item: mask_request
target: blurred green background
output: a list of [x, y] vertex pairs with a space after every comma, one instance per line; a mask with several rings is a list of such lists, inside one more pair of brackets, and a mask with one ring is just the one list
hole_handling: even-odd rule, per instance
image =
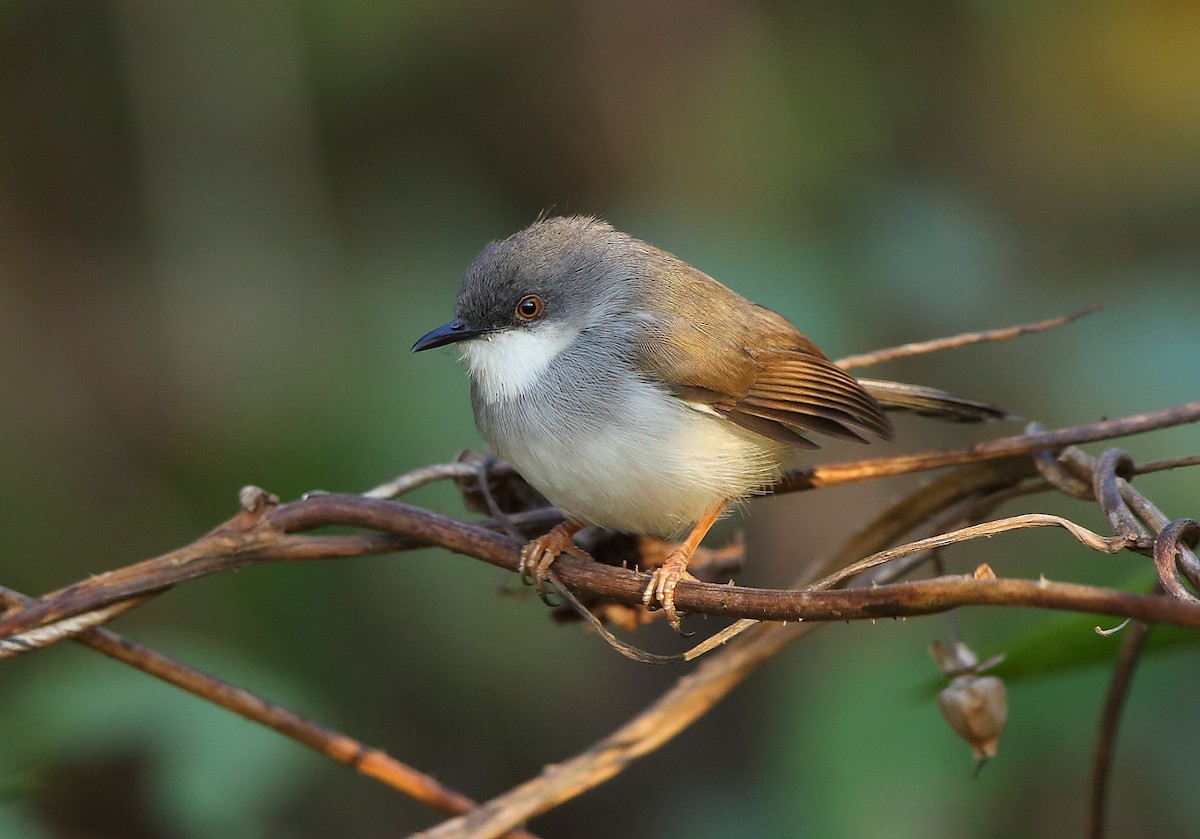
[[[310, 488], [356, 491], [480, 443], [453, 351], [410, 356], [412, 340], [449, 318], [460, 273], [484, 242], [517, 231], [543, 210], [600, 215], [787, 315], [833, 355], [1042, 318], [1103, 301], [1103, 312], [1054, 333], [896, 364], [870, 372], [947, 387], [1056, 426], [1160, 408], [1200, 395], [1200, 5], [1192, 2], [584, 2], [213, 2], [205, 4], [7, 1], [0, 8], [0, 582], [33, 595], [180, 546], [232, 514], [239, 486], [255, 482], [289, 499]], [[972, 610], [959, 615], [965, 639], [983, 655], [1010, 650], [1010, 683], [1011, 717], [999, 757], [974, 780], [969, 752], [939, 721], [927, 644], [947, 631], [945, 618], [827, 628], [780, 656], [694, 728], [620, 777], [530, 825], [545, 836], [1080, 836], [1092, 739], [1117, 637], [1095, 636], [1092, 617]], [[605, 735], [687, 671], [628, 663], [579, 626], [556, 626], [536, 599], [497, 597], [494, 569], [437, 550], [403, 556], [259, 568], [191, 583], [114, 624], [114, 628], [386, 750], [474, 797], [490, 797]], [[80, 648], [68, 645], [4, 664], [0, 678], [0, 837], [395, 837], [435, 822], [436, 816], [306, 749]], [[1117, 753], [1112, 812], [1115, 836], [1198, 835], [1194, 781], [1200, 733], [1184, 706], [1200, 689], [1194, 646], [1148, 655], [1130, 698]], [[713, 539], [744, 525], [751, 541], [747, 583], [784, 584], [909, 481], [755, 502]], [[1146, 586], [1145, 563], [1090, 554], [1057, 532], [1018, 533], [947, 552], [956, 569], [989, 560], [999, 572]], [[1138, 480], [1170, 516], [1198, 515], [1197, 473], [1185, 471]], [[956, 430], [914, 419], [881, 452], [924, 448], [1018, 429]], [[1126, 441], [1138, 460], [1200, 451], [1193, 426]], [[1055, 511], [1102, 529], [1094, 510], [1076, 502], [1035, 498], [1011, 509]], [[453, 491], [437, 486], [412, 500], [461, 515]], [[1066, 645], [1084, 666], [1039, 668], [1038, 659]], [[633, 639], [656, 650], [679, 645], [658, 625]], [[862, 450], [836, 445], [819, 456], [841, 460]]]

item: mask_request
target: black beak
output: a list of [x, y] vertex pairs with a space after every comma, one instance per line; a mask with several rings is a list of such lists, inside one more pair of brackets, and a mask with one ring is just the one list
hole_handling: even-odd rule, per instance
[[412, 348], [412, 352], [417, 352], [450, 344], [474, 338], [492, 331], [491, 329], [469, 329], [462, 320], [456, 319], [431, 331], [416, 341]]

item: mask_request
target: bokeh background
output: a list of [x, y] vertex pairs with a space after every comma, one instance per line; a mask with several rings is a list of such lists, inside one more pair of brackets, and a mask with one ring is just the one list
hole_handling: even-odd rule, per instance
[[[872, 371], [986, 398], [1054, 426], [1176, 405], [1200, 395], [1200, 4], [1172, 0], [833, 2], [469, 2], [457, 0], [158, 3], [5, 0], [0, 14], [0, 581], [33, 595], [180, 546], [232, 514], [239, 486], [255, 482], [289, 499], [308, 489], [356, 491], [480, 443], [453, 351], [409, 355], [413, 339], [449, 318], [459, 275], [479, 248], [549, 211], [594, 214], [670, 250], [793, 320], [833, 355], [1067, 313], [1098, 300], [1105, 310], [1055, 333], [925, 358]], [[694, 728], [620, 777], [532, 824], [544, 836], [1080, 836], [1093, 734], [1118, 637], [1097, 637], [1094, 617], [972, 610], [958, 615], [964, 638], [983, 655], [1008, 650], [1012, 713], [999, 757], [975, 780], [968, 750], [939, 721], [928, 641], [946, 635], [946, 618], [827, 628], [777, 658]], [[494, 569], [438, 550], [400, 556], [256, 569], [190, 583], [116, 623], [114, 628], [386, 750], [477, 798], [493, 795], [603, 736], [687, 671], [628, 663], [579, 626], [557, 626], [536, 599], [497, 596]], [[82, 649], [67, 645], [5, 664], [0, 679], [0, 837], [395, 837], [435, 822], [432, 813], [298, 746]], [[1117, 754], [1113, 796], [1114, 836], [1198, 835], [1194, 788], [1200, 732], [1187, 708], [1200, 686], [1194, 645], [1152, 649], [1131, 695]], [[713, 538], [749, 531], [748, 583], [783, 584], [908, 482], [757, 501]], [[956, 569], [987, 559], [1001, 572], [1145, 587], [1144, 563], [1092, 555], [1058, 532], [1018, 533], [947, 552]], [[1184, 471], [1138, 481], [1170, 515], [1197, 515], [1197, 474]], [[951, 429], [913, 419], [884, 453], [1017, 431]], [[1195, 427], [1126, 441], [1137, 460], [1200, 450]], [[1020, 508], [1056, 511], [1104, 527], [1084, 504], [1035, 498]], [[453, 491], [436, 486], [412, 500], [462, 515]], [[633, 640], [658, 650], [679, 644], [657, 625]], [[861, 451], [835, 445], [819, 456], [842, 460]]]

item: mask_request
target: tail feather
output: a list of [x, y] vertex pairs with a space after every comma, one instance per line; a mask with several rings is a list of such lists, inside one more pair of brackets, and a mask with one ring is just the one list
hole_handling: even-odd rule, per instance
[[995, 421], [1014, 420], [1019, 418], [996, 406], [956, 396], [947, 392], [933, 388], [872, 379], [859, 379], [860, 383], [880, 404], [886, 410], [902, 410], [953, 422], [973, 423]]

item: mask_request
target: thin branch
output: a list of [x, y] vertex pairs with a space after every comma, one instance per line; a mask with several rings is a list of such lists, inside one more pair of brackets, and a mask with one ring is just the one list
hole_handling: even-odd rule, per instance
[[993, 439], [956, 448], [932, 450], [906, 455], [808, 467], [790, 470], [772, 490], [774, 494], [806, 490], [999, 458], [1031, 454], [1038, 451], [1062, 449], [1066, 446], [1117, 438], [1200, 421], [1200, 400], [1158, 411], [1085, 425], [1039, 433]]
[[1153, 554], [1159, 582], [1165, 590], [1175, 597], [1186, 602], [1200, 603], [1196, 596], [1185, 587], [1180, 579], [1177, 563], [1181, 560], [1184, 552], [1195, 548], [1200, 537], [1200, 522], [1194, 519], [1181, 519], [1167, 523], [1158, 534], [1153, 544]]
[[1200, 465], [1200, 455], [1187, 455], [1153, 461], [1147, 461], [1137, 464], [1135, 468], [1135, 474], [1139, 475], [1185, 467]]
[[1128, 631], [1119, 650], [1100, 719], [1089, 784], [1089, 803], [1087, 823], [1087, 836], [1091, 839], [1103, 839], [1105, 832], [1105, 815], [1108, 789], [1111, 778], [1112, 757], [1118, 725], [1135, 670], [1149, 633], [1150, 628], [1146, 623], [1134, 622]]
[[1115, 534], [1131, 544], [1140, 544], [1145, 548], [1148, 543], [1136, 517], [1123, 496], [1118, 479], [1125, 481], [1133, 475], [1134, 464], [1131, 458], [1121, 449], [1111, 448], [1104, 452], [1096, 462], [1093, 472], [1093, 493]]
[[1054, 526], [1064, 528], [1082, 544], [1094, 550], [1110, 554], [1116, 553], [1129, 546], [1130, 540], [1122, 536], [1104, 537], [1063, 517], [1045, 514], [1024, 514], [978, 524], [919, 540], [876, 553], [843, 568], [815, 584], [813, 588], [832, 588], [842, 581], [869, 569], [893, 560], [923, 551], [933, 550], [953, 544], [980, 538], [988, 538], [1012, 530], [1037, 527]]
[[1101, 304], [1093, 304], [1073, 314], [1048, 319], [1030, 324], [965, 333], [955, 336], [905, 344], [890, 348], [844, 357], [834, 362], [841, 368], [848, 369], [869, 366], [897, 359], [981, 343], [1008, 340], [1019, 336], [1043, 331], [1063, 325], [1083, 317], [1101, 308]]
[[[90, 628], [78, 632], [73, 640], [190, 693], [274, 730], [309, 747], [434, 809], [452, 815], [468, 812], [477, 806], [475, 801], [386, 754], [345, 735], [317, 724], [283, 707], [103, 628]], [[0, 586], [0, 604], [10, 607], [28, 602], [30, 598], [16, 591]], [[532, 835], [520, 829], [506, 834], [509, 839], [536, 839]]]
[[471, 477], [478, 472], [477, 464], [466, 462], [453, 462], [427, 466], [407, 472], [387, 482], [362, 493], [366, 497], [375, 498], [392, 499], [417, 488], [440, 480]]
[[[1152, 533], [1159, 534], [1171, 523], [1167, 516], [1143, 494], [1131, 485], [1128, 480], [1114, 474], [1111, 479], [1119, 490], [1122, 499]], [[1200, 561], [1187, 541], [1175, 540], [1175, 557], [1176, 565], [1194, 586], [1200, 588]], [[1059, 455], [1062, 462], [1082, 477], [1093, 474], [1098, 467], [1098, 462], [1076, 447], [1069, 447]], [[1176, 461], [1160, 461], [1173, 468]], [[1135, 467], [1134, 474], [1141, 474], [1141, 470]]]
[[416, 835], [415, 839], [475, 839], [493, 836], [569, 800], [615, 776], [633, 762], [659, 748], [705, 714], [756, 669], [792, 641], [819, 627], [815, 624], [759, 625], [707, 658], [644, 711], [590, 747], [564, 761], [547, 766], [541, 774], [464, 815]]
[[[39, 650], [66, 640], [75, 639], [94, 627], [98, 627], [120, 615], [137, 607], [149, 599], [150, 595], [115, 602], [103, 608], [91, 611], [19, 634], [0, 639], [0, 659], [9, 658]], [[16, 597], [17, 593], [0, 586], [0, 601], [5, 601], [8, 606], [29, 603], [33, 599], [22, 596]]]
[[807, 567], [793, 588], [810, 588], [814, 579], [829, 575], [883, 546], [895, 544], [914, 530], [914, 519], [923, 526], [961, 519], [957, 508], [978, 503], [980, 499], [1018, 484], [1029, 476], [1036, 474], [1030, 461], [1023, 458], [1006, 458], [959, 467], [937, 477], [913, 491], [896, 498], [873, 518], [864, 522], [830, 554]]
[[[1033, 478], [1027, 478], [1008, 486], [966, 500], [962, 503], [946, 509], [931, 518], [921, 529], [935, 536], [956, 529], [980, 524], [989, 515], [1002, 504], [1012, 499], [1048, 490], [1046, 482]], [[939, 560], [931, 563], [932, 577], [945, 575], [944, 564], [940, 560], [942, 549], [936, 546], [890, 561], [843, 584], [860, 587], [894, 582], [904, 578], [927, 561]], [[953, 612], [947, 616], [953, 620]]]

